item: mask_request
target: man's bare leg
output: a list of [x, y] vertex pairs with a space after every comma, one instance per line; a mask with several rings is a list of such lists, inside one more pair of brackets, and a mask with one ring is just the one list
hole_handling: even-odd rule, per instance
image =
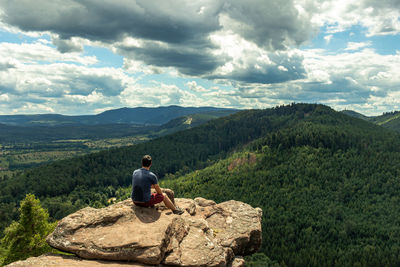
[[164, 196], [163, 201], [166, 206], [167, 207], [172, 210], [173, 213], [176, 214], [180, 215], [184, 213], [185, 212], [181, 209], [176, 207], [169, 198], [165, 192], [164, 194], [158, 184], [157, 184], [152, 185], [152, 186], [158, 194], [162, 194]]
[[164, 192], [163, 194], [164, 198], [163, 201], [166, 206], [173, 211], [177, 210], [176, 209], [175, 205], [172, 202], [169, 198]]

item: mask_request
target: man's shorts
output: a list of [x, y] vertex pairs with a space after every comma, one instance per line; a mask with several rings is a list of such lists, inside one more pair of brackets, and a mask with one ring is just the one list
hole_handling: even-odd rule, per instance
[[164, 197], [164, 195], [162, 194], [152, 193], [151, 196], [150, 200], [147, 202], [135, 202], [133, 203], [137, 206], [146, 207], [151, 207], [163, 201]]

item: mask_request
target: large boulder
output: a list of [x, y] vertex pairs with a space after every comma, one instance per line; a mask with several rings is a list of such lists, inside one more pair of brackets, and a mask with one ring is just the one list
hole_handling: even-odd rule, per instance
[[51, 246], [63, 251], [71, 252], [83, 258], [90, 259], [121, 260], [127, 260], [151, 264], [158, 264], [163, 260], [167, 244], [169, 244], [175, 225], [180, 222], [181, 218], [154, 209], [138, 207], [134, 205], [130, 199], [129, 199], [102, 209], [88, 208], [82, 209], [62, 219], [52, 234], [48, 236], [47, 241]]
[[262, 242], [260, 219], [262, 215], [262, 211], [260, 208], [254, 209], [249, 205], [242, 202], [231, 200], [215, 206], [214, 211], [210, 213], [206, 219], [210, 227], [214, 229], [215, 235], [217, 242], [223, 246], [232, 248], [235, 255], [248, 255], [256, 252], [259, 248]]
[[186, 211], [181, 215], [175, 215], [162, 204], [152, 208], [146, 208], [135, 206], [130, 199], [115, 204], [103, 209], [85, 208], [70, 215], [61, 220], [53, 233], [48, 236], [47, 241], [51, 246], [60, 250], [73, 253], [82, 258], [104, 260], [131, 261], [154, 265], [158, 264], [184, 266], [230, 266], [236, 255], [245, 255], [257, 251], [261, 244], [261, 209], [253, 209], [250, 205], [236, 201], [230, 201], [218, 204], [213, 201], [201, 198], [191, 199], [176, 198], [175, 203]]

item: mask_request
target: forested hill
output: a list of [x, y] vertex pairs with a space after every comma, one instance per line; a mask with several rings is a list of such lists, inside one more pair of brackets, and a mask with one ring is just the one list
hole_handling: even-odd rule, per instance
[[[241, 149], [258, 138], [270, 136], [276, 143], [277, 149], [290, 147], [294, 142], [306, 142], [311, 137], [316, 146], [323, 146], [330, 145], [337, 150], [346, 150], [353, 147], [356, 149], [364, 147], [374, 149], [377, 145], [379, 150], [390, 152], [397, 148], [392, 146], [386, 147], [386, 142], [397, 143], [389, 141], [399, 137], [387, 130], [364, 121], [336, 112], [327, 106], [306, 104], [294, 104], [270, 109], [243, 111], [230, 116], [214, 120], [198, 127], [183, 131], [134, 146], [110, 150], [77, 158], [57, 162], [27, 171], [22, 175], [0, 183], [0, 193], [1, 227], [5, 228], [16, 215], [15, 205], [29, 192], [41, 198], [45, 207], [49, 209], [50, 215], [55, 218], [60, 218], [75, 210], [88, 204], [93, 205], [103, 205], [107, 203], [107, 198], [118, 194], [117, 188], [121, 186], [128, 186], [131, 182], [131, 174], [134, 169], [140, 167], [140, 160], [143, 154], [152, 154], [155, 166], [151, 169], [162, 178], [167, 174], [180, 175], [196, 169], [200, 169], [225, 158], [230, 152]], [[304, 126], [310, 125], [323, 130], [322, 135], [320, 132], [308, 131], [311, 136], [295, 135], [291, 133], [301, 133]]]
[[357, 112], [350, 110], [343, 110], [341, 112], [347, 115], [365, 120], [381, 126], [395, 131], [400, 132], [400, 111], [388, 112], [383, 114], [379, 116], [371, 116], [369, 117]]
[[345, 110], [341, 111], [341, 112], [349, 116], [355, 117], [358, 118], [365, 120], [367, 120], [368, 122], [369, 117], [355, 111], [351, 110]]
[[382, 114], [384, 115], [374, 117], [370, 117], [370, 121], [378, 125], [391, 129], [395, 130], [399, 132], [400, 132], [400, 111], [396, 111], [394, 112], [390, 112]]
[[305, 119], [300, 119], [295, 125], [268, 133], [266, 136], [254, 141], [238, 152], [202, 170], [192, 172], [183, 176], [168, 177], [162, 181], [162, 186], [174, 189], [176, 196], [193, 198], [200, 196], [221, 202], [232, 199], [240, 200], [263, 209], [263, 217], [262, 222], [263, 236], [262, 254], [255, 255], [248, 260], [257, 262], [261, 266], [344, 266], [400, 266], [400, 135], [357, 120], [350, 120], [325, 109], [320, 113], [318, 108]]

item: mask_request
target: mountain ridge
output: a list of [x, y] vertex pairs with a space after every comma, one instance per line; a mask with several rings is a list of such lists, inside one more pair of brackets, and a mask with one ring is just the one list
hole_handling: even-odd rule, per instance
[[352, 110], [343, 110], [342, 113], [347, 115], [365, 120], [381, 126], [395, 131], [400, 132], [400, 111], [387, 112], [382, 114], [383, 115], [375, 116], [366, 116], [360, 113], [356, 112]]
[[233, 113], [238, 111], [237, 109], [206, 107], [184, 107], [173, 105], [171, 106], [162, 106], [154, 108], [142, 107], [130, 108], [126, 107], [122, 108], [109, 110], [93, 115], [77, 115], [45, 114], [21, 115], [0, 115], [0, 123], [9, 125], [20, 126], [49, 126], [72, 125], [90, 125], [119, 123], [124, 124], [151, 125], [162, 125], [175, 118], [196, 113], [219, 112]]

